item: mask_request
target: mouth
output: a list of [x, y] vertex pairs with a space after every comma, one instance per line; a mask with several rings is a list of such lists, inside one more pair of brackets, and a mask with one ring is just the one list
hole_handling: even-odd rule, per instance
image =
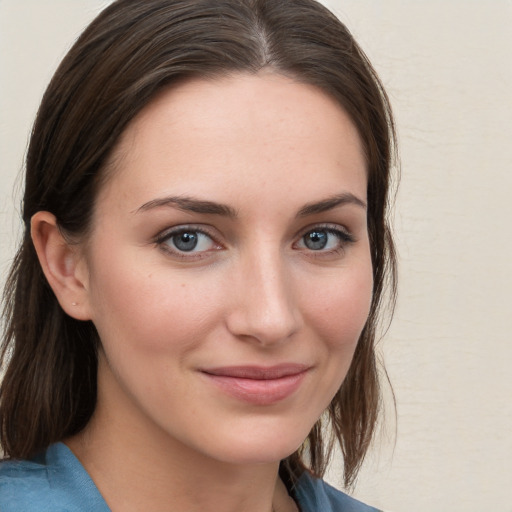
[[307, 365], [292, 363], [287, 363], [269, 367], [255, 366], [234, 366], [203, 369], [201, 373], [214, 385], [222, 392], [227, 394], [236, 399], [256, 405], [270, 405], [282, 401], [294, 394], [301, 384], [310, 369]]

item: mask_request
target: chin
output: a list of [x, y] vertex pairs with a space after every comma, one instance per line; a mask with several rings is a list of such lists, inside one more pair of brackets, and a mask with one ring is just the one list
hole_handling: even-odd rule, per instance
[[258, 431], [248, 431], [231, 436], [224, 442], [218, 442], [214, 448], [217, 453], [214, 457], [227, 463], [247, 465], [248, 464], [267, 464], [276, 463], [286, 458], [295, 452], [303, 443], [309, 432], [309, 428], [294, 432], [283, 427], [272, 429], [266, 432]]

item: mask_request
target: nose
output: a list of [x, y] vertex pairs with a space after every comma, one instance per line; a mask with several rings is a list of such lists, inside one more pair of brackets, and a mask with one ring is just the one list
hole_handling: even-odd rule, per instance
[[239, 338], [255, 342], [262, 346], [271, 346], [288, 340], [302, 327], [302, 320], [293, 281], [289, 270], [279, 256], [275, 254], [260, 254], [241, 264], [237, 272], [238, 277], [232, 284], [236, 287], [234, 296], [234, 304], [227, 318], [227, 326], [231, 333]]

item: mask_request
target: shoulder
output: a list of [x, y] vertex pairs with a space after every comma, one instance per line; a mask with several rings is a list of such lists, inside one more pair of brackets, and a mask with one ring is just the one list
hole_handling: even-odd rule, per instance
[[45, 452], [30, 460], [12, 460], [0, 462], [0, 512], [80, 512], [86, 510], [108, 511], [109, 510], [96, 488], [79, 462], [65, 445], [58, 443], [49, 447]]
[[305, 472], [300, 478], [295, 489], [295, 494], [298, 502], [301, 508], [302, 512], [380, 512], [371, 506], [366, 505], [331, 486], [322, 480], [314, 477]]
[[50, 507], [54, 506], [52, 496], [49, 477], [45, 465], [31, 461], [5, 461], [0, 463], [0, 509], [3, 512], [29, 512], [43, 510], [51, 510]]

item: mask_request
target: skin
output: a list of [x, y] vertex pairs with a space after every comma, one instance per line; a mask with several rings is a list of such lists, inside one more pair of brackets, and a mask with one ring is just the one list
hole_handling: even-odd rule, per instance
[[[162, 92], [126, 129], [112, 158], [113, 171], [97, 197], [91, 234], [82, 244], [70, 246], [61, 237], [52, 214], [40, 211], [32, 220], [33, 239], [45, 272], [64, 310], [77, 319], [93, 321], [100, 335], [97, 408], [86, 430], [66, 442], [83, 463], [113, 511], [166, 510], [234, 512], [290, 511], [296, 509], [277, 475], [279, 462], [299, 447], [343, 381], [368, 314], [372, 292], [372, 271], [366, 221], [366, 168], [361, 142], [354, 126], [340, 106], [320, 90], [276, 74], [241, 75], [207, 81], [193, 80]], [[273, 403], [253, 403], [230, 394], [214, 383], [204, 369], [250, 364], [265, 368], [284, 363], [302, 364], [305, 369], [296, 390]], [[169, 197], [214, 202], [230, 212], [190, 211], [190, 204], [164, 200]], [[191, 252], [177, 250], [176, 228], [199, 236], [199, 245]], [[316, 230], [328, 241], [326, 247], [312, 249], [305, 235]]]

